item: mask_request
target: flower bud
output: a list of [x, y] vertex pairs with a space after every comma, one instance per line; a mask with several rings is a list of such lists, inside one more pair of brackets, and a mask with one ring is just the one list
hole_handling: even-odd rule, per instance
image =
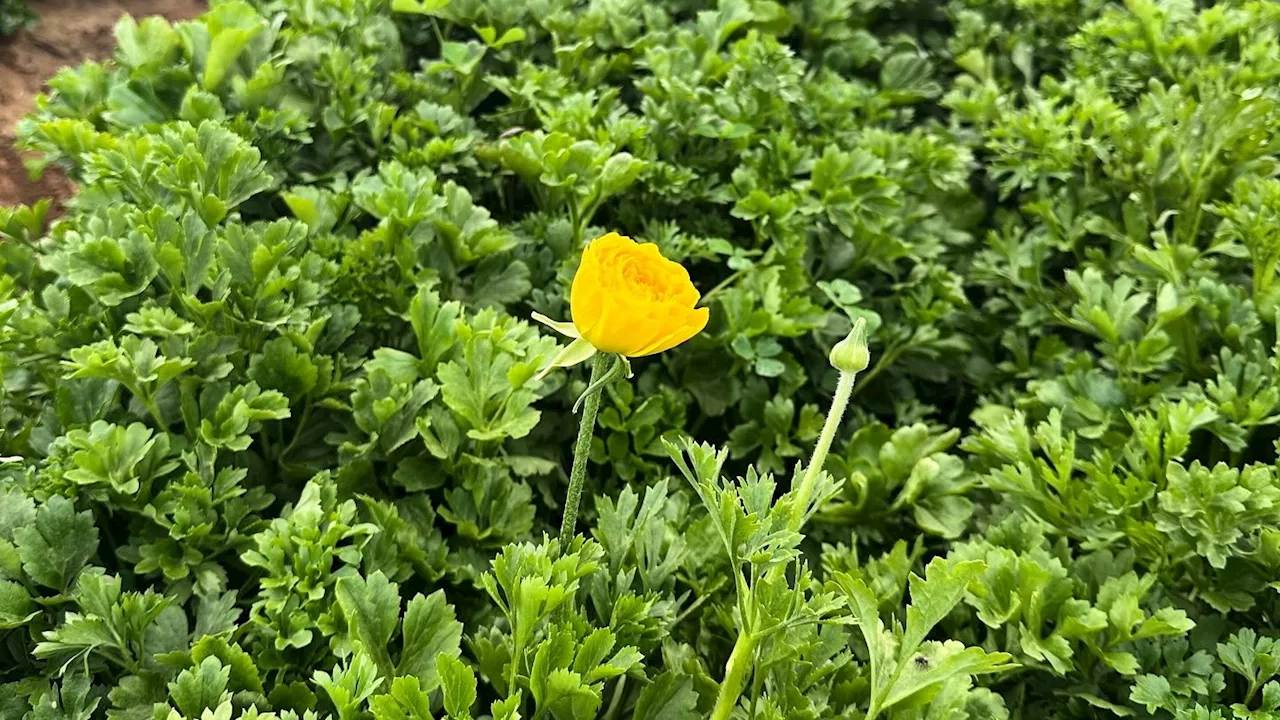
[[867, 344], [866, 324], [864, 318], [857, 318], [847, 336], [833, 347], [830, 353], [829, 358], [831, 365], [842, 373], [859, 373], [869, 366], [870, 356]]

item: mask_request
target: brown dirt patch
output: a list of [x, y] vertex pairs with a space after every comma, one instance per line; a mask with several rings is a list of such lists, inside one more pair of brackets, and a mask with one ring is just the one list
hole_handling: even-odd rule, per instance
[[12, 147], [14, 126], [21, 117], [32, 109], [34, 98], [43, 88], [47, 79], [61, 68], [91, 59], [100, 60], [110, 57], [115, 47], [113, 28], [119, 17], [127, 13], [139, 18], [158, 14], [173, 21], [193, 18], [208, 8], [206, 0], [35, 0], [32, 5], [41, 21], [33, 30], [0, 40], [0, 205], [29, 204], [45, 196], [63, 200], [74, 190], [71, 183], [51, 170], [39, 181], [31, 181], [22, 163], [22, 158]]
[[73, 194], [75, 189], [74, 184], [62, 174], [54, 169], [47, 170], [37, 181], [31, 178], [24, 166], [22, 156], [12, 145], [13, 141], [10, 136], [0, 134], [0, 207], [23, 204], [30, 205], [43, 198], [52, 198], [58, 206]]

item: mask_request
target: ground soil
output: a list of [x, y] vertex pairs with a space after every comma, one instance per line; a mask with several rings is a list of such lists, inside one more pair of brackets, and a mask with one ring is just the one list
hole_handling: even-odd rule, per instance
[[32, 7], [40, 17], [40, 23], [31, 30], [0, 40], [0, 206], [31, 203], [43, 197], [51, 197], [56, 201], [65, 200], [74, 190], [72, 183], [51, 169], [38, 182], [30, 179], [19, 154], [13, 147], [13, 129], [18, 120], [32, 108], [35, 96], [42, 90], [47, 79], [62, 67], [91, 59], [106, 59], [112, 54], [115, 44], [113, 28], [120, 16], [127, 13], [139, 18], [158, 14], [174, 21], [192, 18], [207, 9], [206, 0], [32, 0]]

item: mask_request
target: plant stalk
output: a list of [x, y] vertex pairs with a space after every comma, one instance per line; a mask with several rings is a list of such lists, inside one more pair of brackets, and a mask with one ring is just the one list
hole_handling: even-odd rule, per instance
[[615, 720], [619, 711], [621, 706], [621, 702], [627, 682], [627, 676], [623, 675], [616, 683], [608, 709], [605, 716], [606, 720]]
[[792, 529], [798, 531], [803, 523], [804, 514], [838, 429], [851, 396], [857, 373], [841, 371], [835, 394], [813, 454], [807, 467], [796, 495], [791, 523]]
[[559, 537], [561, 552], [567, 551], [575, 533], [575, 527], [585, 480], [587, 462], [590, 451], [596, 417], [598, 412], [604, 387], [599, 381], [603, 378], [611, 362], [617, 362], [611, 353], [597, 352], [594, 356], [588, 390], [583, 402], [582, 412], [576, 444], [562, 523]]
[[715, 707], [709, 720], [729, 720], [742, 692], [745, 688], [753, 665], [753, 657], [755, 650], [755, 637], [744, 630], [739, 635], [726, 666], [725, 677], [721, 684]]

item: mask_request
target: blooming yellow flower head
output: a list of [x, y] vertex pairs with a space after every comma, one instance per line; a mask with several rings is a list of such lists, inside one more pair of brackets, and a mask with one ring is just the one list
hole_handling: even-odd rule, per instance
[[655, 244], [640, 244], [625, 236], [609, 233], [591, 242], [584, 252], [572, 285], [570, 300], [572, 323], [557, 322], [535, 313], [535, 319], [577, 340], [565, 349], [544, 372], [554, 367], [564, 367], [583, 361], [599, 350], [634, 358], [656, 354], [689, 340], [705, 327], [709, 318], [709, 308], [696, 308], [700, 295], [683, 266], [662, 256]]
[[700, 332], [708, 323], [709, 309], [695, 307], [700, 298], [684, 266], [663, 257], [655, 244], [640, 244], [626, 237], [611, 233], [594, 240], [585, 250], [571, 289], [571, 310], [573, 324], [583, 338], [598, 350], [634, 357], [646, 356], [667, 350], [688, 340]]

